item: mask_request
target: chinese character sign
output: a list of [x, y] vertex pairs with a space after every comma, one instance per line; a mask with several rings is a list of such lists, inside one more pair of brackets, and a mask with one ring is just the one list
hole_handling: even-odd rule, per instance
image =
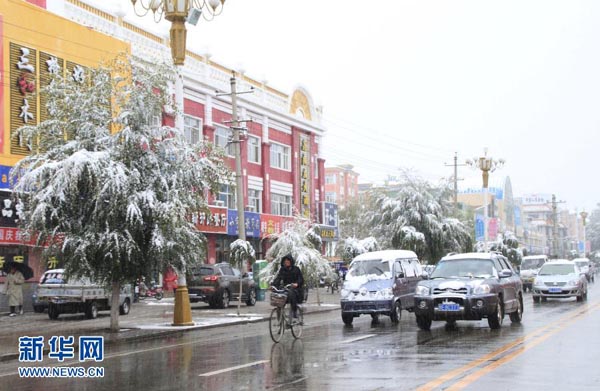
[[311, 167], [310, 146], [310, 137], [302, 134], [300, 137], [300, 201], [301, 199], [300, 211], [303, 217], [310, 218], [310, 182], [311, 178], [310, 171]]
[[[245, 224], [246, 228], [245, 232], [247, 237], [260, 237], [261, 233], [261, 215], [257, 213], [253, 212], [249, 212], [245, 211], [244, 214]], [[228, 210], [227, 235], [235, 236], [239, 234], [238, 228], [239, 222], [238, 214], [237, 210]]]
[[195, 213], [191, 216], [191, 220], [200, 232], [211, 233], [216, 233], [227, 234], [228, 230], [228, 225], [227, 227], [228, 219], [227, 214], [228, 212], [226, 208], [214, 207], [211, 206], [208, 212], [206, 211]]
[[322, 220], [324, 225], [338, 227], [338, 205], [333, 203], [324, 202], [323, 205], [323, 220]]

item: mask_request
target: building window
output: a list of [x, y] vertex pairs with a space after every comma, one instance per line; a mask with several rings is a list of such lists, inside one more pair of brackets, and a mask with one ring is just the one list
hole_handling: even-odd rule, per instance
[[258, 137], [248, 136], [247, 140], [248, 158], [248, 162], [260, 164], [261, 160], [260, 140]]
[[326, 175], [325, 179], [325, 183], [328, 184], [336, 184], [336, 175]]
[[248, 199], [250, 210], [250, 211], [258, 213], [262, 213], [262, 191], [253, 189], [248, 189]]
[[192, 145], [195, 145], [199, 143], [201, 139], [201, 134], [202, 130], [201, 128], [202, 120], [198, 118], [185, 115], [184, 118], [184, 136], [187, 142]]
[[218, 197], [219, 204], [228, 208], [229, 209], [237, 209], [236, 204], [236, 197], [235, 190], [234, 186], [228, 185], [220, 185]]
[[217, 127], [215, 131], [214, 144], [224, 149], [227, 155], [234, 156], [234, 144], [230, 143], [229, 140], [230, 132], [228, 128]]
[[275, 215], [291, 216], [292, 214], [291, 196], [287, 196], [278, 194], [271, 194], [271, 213]]
[[290, 170], [290, 147], [284, 145], [272, 143], [270, 147], [270, 153], [271, 167], [277, 168], [285, 170]]
[[334, 192], [326, 192], [326, 199], [325, 201], [329, 203], [336, 203], [336, 193]]

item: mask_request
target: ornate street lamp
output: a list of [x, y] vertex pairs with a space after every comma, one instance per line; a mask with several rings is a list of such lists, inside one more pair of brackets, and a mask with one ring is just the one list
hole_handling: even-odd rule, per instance
[[[183, 78], [180, 69], [184, 65], [186, 50], [186, 30], [185, 23], [196, 24], [200, 16], [209, 21], [222, 12], [226, 0], [131, 0], [136, 15], [143, 17], [151, 11], [157, 24], [163, 17], [171, 22], [170, 37], [170, 44], [173, 62], [178, 70], [175, 80], [175, 100], [178, 107], [183, 108]], [[173, 326], [188, 326], [193, 324], [186, 278], [186, 269], [178, 270], [178, 286], [175, 296], [175, 305], [173, 319]], [[181, 109], [176, 115], [175, 126], [183, 131], [184, 121]]]
[[488, 188], [489, 173], [494, 171], [504, 165], [505, 161], [504, 159], [495, 159], [487, 156], [488, 148], [484, 148], [484, 157], [475, 158], [466, 160], [466, 164], [474, 168], [482, 171], [483, 186], [484, 194], [484, 243], [485, 251], [487, 251], [488, 233]]
[[225, 0], [131, 0], [135, 14], [142, 17], [152, 12], [155, 22], [159, 22], [163, 17], [167, 20], [171, 22], [170, 37], [170, 43], [173, 61], [175, 65], [184, 65], [186, 49], [186, 30], [185, 23], [188, 22], [195, 25], [200, 16], [209, 21], [222, 12], [224, 7]]

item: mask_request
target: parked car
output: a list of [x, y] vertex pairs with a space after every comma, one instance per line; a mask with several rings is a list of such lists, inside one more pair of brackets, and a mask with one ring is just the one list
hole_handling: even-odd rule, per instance
[[402, 309], [412, 311], [414, 303], [413, 297], [416, 285], [423, 277], [423, 270], [416, 254], [412, 251], [396, 250], [387, 250], [367, 253], [357, 256], [351, 263], [341, 291], [341, 314], [343, 322], [347, 325], [351, 325], [354, 318], [364, 314], [369, 314], [375, 321], [379, 315], [388, 315], [393, 323], [399, 323]]
[[533, 282], [539, 271], [542, 265], [546, 263], [548, 259], [546, 255], [535, 255], [533, 256], [527, 256], [523, 258], [520, 268], [520, 275], [523, 286], [524, 291], [527, 292], [527, 290], [531, 291], [533, 284]]
[[572, 262], [576, 263], [582, 273], [584, 273], [588, 282], [595, 282], [595, 278], [594, 267], [593, 265], [588, 258], [575, 258]]
[[576, 262], [565, 260], [553, 260], [543, 265], [535, 279], [532, 293], [534, 303], [538, 303], [542, 300], [545, 301], [549, 298], [561, 298], [576, 297], [579, 302], [587, 299], [588, 283], [585, 273], [581, 270]]
[[441, 259], [432, 273], [429, 280], [419, 282], [415, 292], [414, 302], [414, 309], [418, 326], [424, 330], [429, 330], [433, 321], [445, 321], [452, 325], [458, 320], [479, 320], [487, 318], [490, 329], [497, 329], [501, 327], [504, 317], [508, 313], [512, 322], [517, 323], [521, 322], [523, 311], [523, 289], [521, 280], [507, 259], [500, 253], [470, 253], [450, 255]]
[[[240, 274], [239, 270], [234, 268], [228, 263], [218, 263], [216, 264], [203, 264], [193, 268], [188, 278], [188, 289], [190, 302], [203, 302], [208, 303], [211, 308], [227, 308], [231, 300], [237, 300], [241, 295], [241, 300], [245, 302], [247, 306], [252, 306], [256, 304], [256, 288], [254, 280], [246, 273]], [[240, 296], [240, 277], [242, 280], [242, 291]]]
[[[95, 319], [101, 310], [110, 310], [111, 292], [104, 287], [94, 282], [87, 278], [75, 279], [65, 279], [64, 273], [64, 269], [52, 269], [45, 272], [37, 289], [37, 301], [48, 301], [48, 314], [50, 319], [57, 319], [61, 313], [84, 313], [88, 319]], [[119, 305], [119, 311], [121, 315], [128, 315], [132, 301], [132, 289], [131, 285], [126, 285], [121, 289]]]

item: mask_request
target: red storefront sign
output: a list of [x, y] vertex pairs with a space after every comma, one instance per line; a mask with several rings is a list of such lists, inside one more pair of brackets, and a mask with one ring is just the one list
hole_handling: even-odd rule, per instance
[[292, 227], [294, 223], [294, 218], [290, 216], [281, 216], [277, 215], [261, 214], [260, 216], [261, 222], [260, 227], [260, 236], [263, 237], [274, 234], [278, 234], [282, 232], [287, 229]]
[[227, 234], [227, 223], [228, 219], [227, 212], [227, 208], [209, 206], [210, 213], [202, 212], [196, 213], [192, 215], [192, 221], [198, 230], [205, 233], [212, 233]]
[[35, 238], [28, 233], [18, 228], [4, 227], [0, 227], [0, 244], [19, 245], [28, 245], [33, 246], [35, 243]]

